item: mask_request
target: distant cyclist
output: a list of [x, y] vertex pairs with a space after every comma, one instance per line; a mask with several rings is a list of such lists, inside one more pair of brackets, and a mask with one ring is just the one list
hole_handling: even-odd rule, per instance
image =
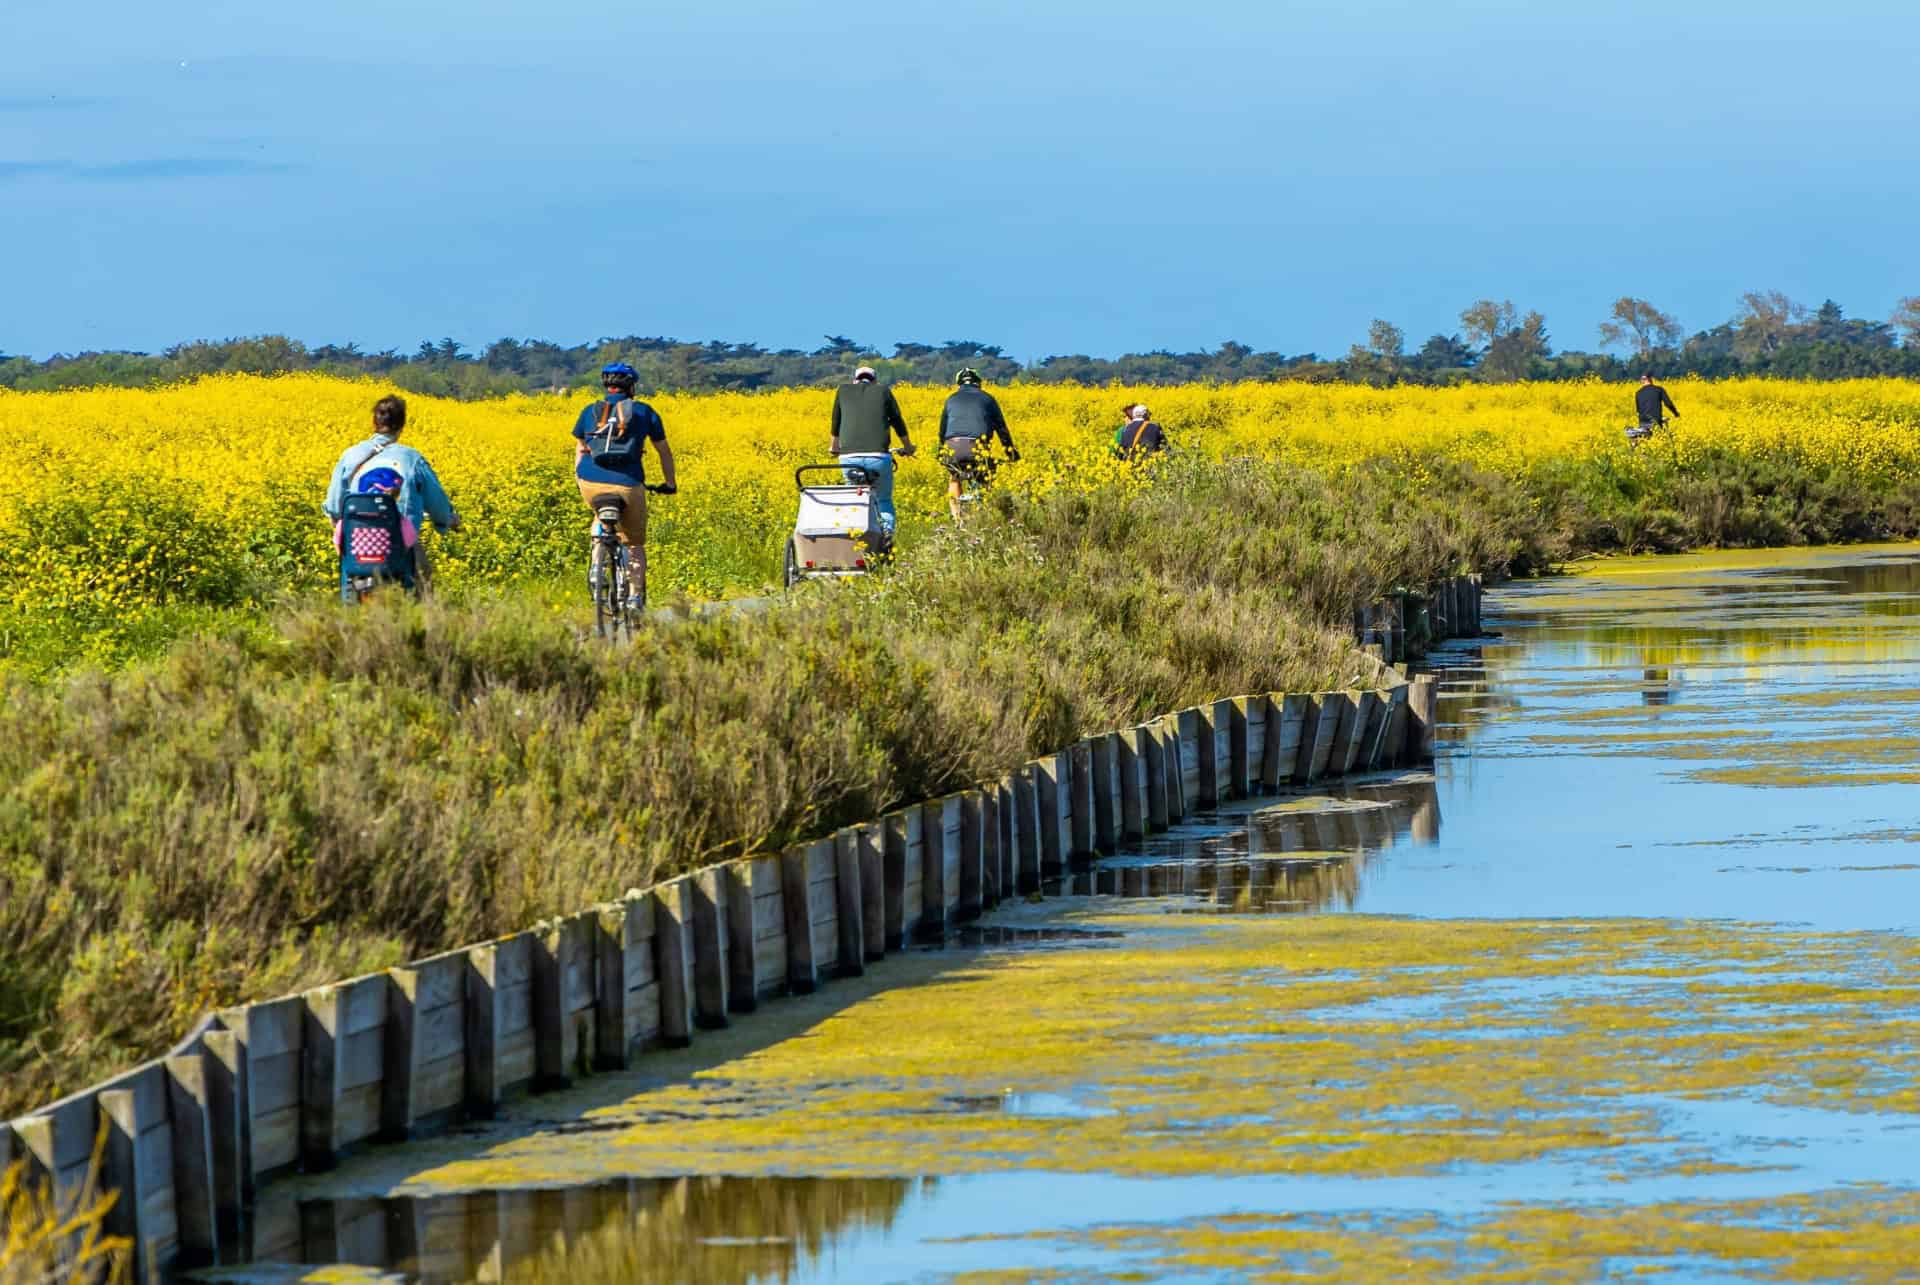
[[1164, 450], [1167, 444], [1164, 432], [1160, 425], [1152, 419], [1149, 408], [1143, 404], [1134, 404], [1124, 409], [1128, 420], [1115, 435], [1115, 454], [1123, 460], [1141, 461]]
[[893, 500], [894, 460], [889, 451], [891, 435], [897, 433], [901, 442], [900, 456], [911, 456], [915, 450], [902, 414], [891, 389], [878, 383], [875, 369], [863, 365], [856, 370], [851, 381], [837, 389], [832, 409], [830, 449], [844, 467], [863, 471], [868, 478], [883, 546], [891, 546], [897, 522]]
[[430, 518], [439, 531], [459, 530], [462, 524], [436, 474], [420, 451], [398, 443], [407, 419], [406, 401], [395, 394], [379, 398], [372, 410], [373, 435], [344, 451], [338, 460], [323, 502], [323, 512], [333, 521], [336, 547], [342, 549], [341, 590], [343, 601], [355, 600], [349, 581], [353, 553], [379, 565], [377, 577], [398, 582], [411, 591], [418, 591], [427, 574], [427, 562], [417, 539], [422, 522]]
[[953, 519], [960, 520], [960, 500], [965, 484], [984, 485], [990, 480], [994, 465], [985, 448], [996, 435], [1008, 461], [1020, 459], [997, 399], [983, 390], [980, 372], [967, 366], [955, 375], [956, 390], [944, 403], [938, 432], [944, 451], [942, 457], [950, 475], [949, 504]]
[[[621, 509], [620, 533], [629, 550], [631, 594], [628, 606], [636, 610], [644, 606], [646, 575], [645, 545], [648, 489], [667, 495], [676, 493], [676, 466], [662, 419], [650, 405], [634, 398], [638, 371], [624, 362], [606, 365], [601, 372], [605, 397], [580, 411], [571, 434], [576, 438], [576, 480], [581, 498], [591, 512], [612, 501]], [[649, 489], [645, 483], [644, 445], [651, 440], [660, 460], [662, 483]]]
[[1665, 412], [1670, 412], [1676, 419], [1680, 414], [1664, 387], [1656, 383], [1652, 372], [1645, 372], [1642, 377], [1642, 386], [1634, 393], [1638, 425], [1637, 431], [1629, 435], [1639, 438], [1651, 437], [1654, 429], [1665, 425]]

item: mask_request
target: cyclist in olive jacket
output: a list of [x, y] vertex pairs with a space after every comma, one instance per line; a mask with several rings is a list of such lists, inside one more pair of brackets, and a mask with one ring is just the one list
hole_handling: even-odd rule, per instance
[[[898, 454], [904, 457], [915, 453], [903, 416], [890, 388], [878, 384], [875, 369], [862, 365], [855, 373], [853, 380], [837, 389], [833, 405], [831, 449], [843, 466], [866, 473], [871, 489], [882, 542], [890, 547], [897, 522], [893, 500], [894, 460], [889, 451], [890, 433], [897, 433], [902, 444]], [[855, 475], [849, 471], [848, 480], [853, 481]]]

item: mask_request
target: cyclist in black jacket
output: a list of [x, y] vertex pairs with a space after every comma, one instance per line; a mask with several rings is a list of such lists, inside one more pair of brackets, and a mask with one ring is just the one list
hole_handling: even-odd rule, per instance
[[981, 387], [981, 375], [969, 366], [955, 374], [956, 391], [945, 402], [940, 421], [942, 460], [950, 474], [949, 495], [950, 512], [956, 521], [960, 520], [960, 502], [965, 483], [984, 485], [990, 480], [994, 462], [983, 449], [996, 435], [1008, 461], [1020, 459], [998, 402]]
[[1635, 400], [1640, 436], [1650, 436], [1653, 429], [1666, 423], [1663, 411], [1667, 411], [1677, 418], [1679, 413], [1664, 387], [1656, 383], [1651, 372], [1643, 373], [1641, 387], [1636, 391]]

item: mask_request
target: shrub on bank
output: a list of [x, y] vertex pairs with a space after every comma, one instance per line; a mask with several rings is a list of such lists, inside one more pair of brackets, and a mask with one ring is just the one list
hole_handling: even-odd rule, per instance
[[1354, 682], [1346, 619], [1352, 604], [1465, 567], [1533, 567], [1558, 554], [1548, 525], [1500, 479], [1442, 463], [1445, 487], [1415, 486], [1400, 466], [1376, 461], [1340, 482], [1266, 462], [1210, 463], [1194, 457], [1140, 483], [1022, 499], [1001, 491], [972, 524], [925, 540], [888, 573], [849, 584], [812, 586], [772, 610], [665, 624], [616, 649], [584, 636], [581, 621], [518, 592], [417, 607], [394, 596], [357, 612], [320, 605], [283, 617], [274, 633], [248, 628], [194, 639], [152, 662], [0, 687], [0, 1115], [16, 1112], [162, 1049], [206, 1009], [342, 977], [513, 929], [714, 860], [779, 846], [998, 775], [1039, 751], [1224, 693]]

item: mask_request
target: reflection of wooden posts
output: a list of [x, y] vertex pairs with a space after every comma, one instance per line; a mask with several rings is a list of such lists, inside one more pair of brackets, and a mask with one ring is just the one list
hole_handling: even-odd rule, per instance
[[1413, 678], [1409, 694], [1409, 714], [1407, 726], [1406, 754], [1408, 759], [1415, 762], [1429, 761], [1434, 757], [1437, 720], [1437, 680], [1433, 675], [1423, 674]]
[[1083, 858], [1092, 852], [1095, 846], [1095, 788], [1093, 768], [1093, 749], [1091, 740], [1084, 739], [1072, 746], [1068, 752], [1070, 766], [1069, 825], [1070, 838], [1068, 855], [1073, 858]]
[[1410, 822], [1410, 832], [1414, 842], [1422, 844], [1434, 844], [1438, 839], [1440, 824], [1437, 790], [1430, 784], [1422, 795], [1413, 812]]
[[1117, 735], [1117, 755], [1119, 763], [1120, 831], [1123, 838], [1134, 839], [1143, 838], [1149, 830], [1151, 812], [1147, 767], [1149, 752], [1149, 740], [1145, 727], [1135, 726]]

